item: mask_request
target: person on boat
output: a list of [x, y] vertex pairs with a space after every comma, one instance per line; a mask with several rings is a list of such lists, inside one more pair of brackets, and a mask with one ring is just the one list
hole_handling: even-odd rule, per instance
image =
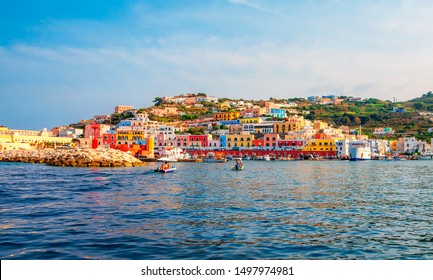
[[236, 159], [236, 161], [235, 168], [238, 169], [242, 168], [243, 166], [242, 162], [240, 160]]
[[169, 161], [166, 161], [161, 165], [160, 170], [167, 170], [171, 168], [171, 165], [167, 162]]

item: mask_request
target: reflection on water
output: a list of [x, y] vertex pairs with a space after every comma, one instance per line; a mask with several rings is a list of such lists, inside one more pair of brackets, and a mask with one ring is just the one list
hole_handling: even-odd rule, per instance
[[13, 163], [1, 163], [0, 192], [0, 246], [2, 259], [278, 259], [433, 259], [433, 186], [432, 163], [428, 161], [384, 162], [312, 162], [308, 161], [278, 162], [260, 162], [248, 161], [243, 172], [231, 172], [231, 163], [219, 164], [177, 163], [178, 172], [170, 174], [153, 173], [154, 166], [139, 168], [65, 168]]

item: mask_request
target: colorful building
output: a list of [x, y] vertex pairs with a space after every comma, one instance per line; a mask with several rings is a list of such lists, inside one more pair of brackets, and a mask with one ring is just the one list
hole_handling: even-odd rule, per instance
[[279, 118], [286, 118], [287, 116], [286, 110], [284, 109], [271, 108], [269, 113], [272, 117]]
[[[85, 125], [84, 136], [84, 138], [94, 138], [98, 139], [102, 138], [104, 133], [106, 133], [106, 131], [110, 130], [110, 125], [101, 124], [97, 123], [99, 124], [89, 124]], [[96, 137], [95, 134], [95, 130], [96, 132]], [[96, 130], [94, 128], [95, 126]]]
[[302, 121], [298, 120], [288, 120], [290, 121], [276, 122], [274, 124], [274, 128], [273, 132], [276, 133], [287, 133], [293, 131], [298, 131], [302, 129]]
[[103, 145], [110, 146], [116, 145], [116, 131], [114, 130], [110, 130], [103, 134]]
[[128, 111], [134, 110], [133, 106], [125, 105], [119, 105], [115, 107], [114, 113], [118, 114]]
[[132, 129], [124, 130], [120, 129], [116, 129], [116, 136], [117, 144], [126, 144], [131, 145], [138, 144], [139, 140], [144, 140], [146, 136], [144, 130]]
[[254, 118], [247, 117], [245, 118], [240, 119], [240, 123], [243, 124], [255, 124], [262, 123], [262, 119], [258, 117]]
[[304, 152], [309, 152], [312, 154], [321, 154], [317, 152], [335, 152], [336, 150], [335, 144], [333, 139], [312, 139], [307, 142], [307, 144], [304, 149], [301, 150]]
[[264, 134], [264, 138], [263, 136], [264, 142], [264, 146], [267, 147], [276, 147], [278, 146], [278, 142], [280, 139], [280, 135], [277, 133], [272, 133], [270, 134]]
[[245, 133], [241, 134], [228, 134], [226, 140], [227, 138], [227, 147], [231, 148], [234, 147], [252, 147], [252, 144], [254, 139], [254, 135], [248, 133]]
[[236, 111], [234, 112], [222, 112], [214, 113], [214, 120], [216, 121], [220, 121], [235, 120], [239, 118], [240, 116], [240, 112]]
[[188, 142], [189, 140], [189, 146], [192, 147], [208, 147], [209, 143], [209, 140], [212, 139], [212, 135], [208, 134], [204, 135], [189, 135], [188, 138], [189, 136]]
[[264, 139], [256, 139], [258, 140], [253, 140], [252, 142], [252, 146], [254, 147], [258, 147], [258, 148], [266, 146], [265, 145]]
[[302, 140], [294, 140], [286, 139], [282, 139], [277, 141], [277, 146], [280, 148], [287, 148], [291, 147], [293, 149], [297, 149], [297, 150], [302, 148], [304, 144], [304, 141]]
[[151, 110], [151, 114], [162, 117], [163, 116], [173, 116], [178, 115], [178, 109], [175, 107], [165, 107], [161, 108], [152, 108]]
[[177, 135], [175, 136], [176, 142], [176, 146], [179, 147], [185, 147], [185, 148], [189, 146], [189, 138], [190, 134], [184, 134], [182, 135]]

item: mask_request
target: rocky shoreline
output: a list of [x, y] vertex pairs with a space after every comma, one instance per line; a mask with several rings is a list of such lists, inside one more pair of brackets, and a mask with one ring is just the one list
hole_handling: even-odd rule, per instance
[[44, 163], [48, 165], [55, 166], [84, 167], [128, 167], [145, 166], [146, 164], [131, 155], [121, 151], [113, 149], [95, 149], [86, 148], [82, 149], [53, 149], [31, 150], [20, 150], [0, 151], [0, 161], [7, 162]]

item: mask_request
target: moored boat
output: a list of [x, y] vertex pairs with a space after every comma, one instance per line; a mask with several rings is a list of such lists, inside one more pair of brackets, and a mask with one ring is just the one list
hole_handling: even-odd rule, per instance
[[221, 156], [216, 156], [214, 153], [210, 152], [202, 160], [202, 162], [209, 163], [224, 163], [228, 160], [227, 159]]
[[177, 162], [177, 159], [173, 157], [160, 157], [162, 158], [158, 158], [157, 161], [160, 162]]
[[370, 145], [368, 141], [358, 140], [356, 141], [351, 141], [350, 144], [349, 150], [350, 160], [354, 161], [361, 160], [371, 160], [371, 152]]

